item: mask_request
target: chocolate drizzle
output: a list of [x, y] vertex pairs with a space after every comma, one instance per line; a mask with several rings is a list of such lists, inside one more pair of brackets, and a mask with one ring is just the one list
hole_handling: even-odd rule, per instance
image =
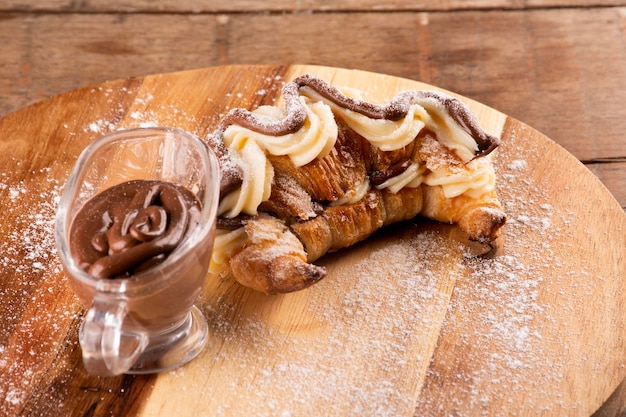
[[453, 119], [477, 142], [479, 150], [475, 156], [486, 155], [493, 151], [501, 142], [498, 138], [484, 131], [471, 111], [458, 99], [432, 91], [420, 90], [412, 90], [399, 93], [388, 103], [383, 105], [378, 105], [345, 96], [337, 89], [316, 76], [309, 74], [305, 74], [286, 84], [283, 89], [283, 96], [285, 100], [287, 114], [284, 119], [278, 120], [265, 116], [255, 114], [247, 110], [240, 108], [231, 110], [222, 121], [218, 129], [220, 136], [228, 126], [235, 124], [262, 134], [273, 136], [279, 136], [293, 133], [302, 127], [307, 117], [306, 109], [300, 99], [300, 90], [307, 89], [338, 106], [348, 109], [374, 119], [399, 120], [407, 115], [412, 104], [417, 104], [429, 101], [444, 107]]
[[71, 250], [80, 266], [91, 275], [100, 278], [115, 278], [123, 276], [129, 276], [162, 262], [183, 240], [195, 215], [199, 212], [199, 202], [191, 192], [173, 184], [156, 181], [129, 181], [105, 190], [87, 202], [74, 218], [70, 235]]
[[236, 124], [245, 128], [264, 134], [272, 136], [281, 136], [296, 132], [302, 127], [306, 119], [307, 115], [306, 109], [300, 100], [298, 85], [294, 83], [287, 83], [283, 90], [283, 96], [285, 100], [287, 116], [283, 119], [279, 121], [269, 117], [255, 114], [243, 108], [237, 108], [230, 111], [222, 121], [220, 131], [223, 131], [229, 125]]
[[387, 104], [377, 105], [361, 100], [351, 98], [344, 95], [338, 90], [317, 77], [310, 75], [304, 75], [292, 81], [301, 88], [309, 88], [315, 93], [339, 106], [364, 115], [372, 119], [399, 120], [407, 115], [412, 104], [420, 104], [430, 101], [445, 108], [454, 121], [460, 125], [477, 143], [479, 150], [475, 157], [487, 155], [500, 145], [500, 139], [484, 131], [471, 111], [458, 99], [432, 91], [420, 90], [412, 90], [399, 93]]
[[398, 120], [406, 116], [409, 110], [411, 97], [407, 97], [405, 92], [397, 96], [387, 105], [377, 105], [361, 100], [351, 98], [344, 95], [337, 89], [328, 84], [319, 78], [309, 74], [306, 74], [297, 78], [292, 82], [300, 88], [308, 88], [315, 93], [339, 106], [356, 112], [364, 115], [372, 119]]
[[475, 140], [478, 146], [474, 158], [488, 155], [500, 145], [500, 139], [489, 134], [481, 128], [475, 116], [460, 100], [434, 91], [418, 90], [405, 91], [398, 94], [387, 104], [379, 105], [345, 96], [337, 89], [316, 76], [309, 74], [305, 74], [286, 84], [282, 92], [285, 102], [286, 116], [280, 120], [257, 114], [242, 108], [232, 109], [223, 119], [215, 132], [209, 136], [209, 141], [217, 154], [222, 156], [222, 180], [221, 189], [222, 195], [242, 184], [240, 167], [228, 162], [228, 152], [221, 140], [224, 131], [231, 125], [238, 125], [256, 132], [271, 136], [280, 136], [293, 133], [300, 129], [306, 121], [307, 111], [300, 94], [312, 96], [316, 95], [338, 106], [364, 115], [373, 119], [399, 120], [407, 115], [412, 104], [425, 104], [429, 102], [433, 105], [444, 108], [455, 122]]
[[413, 93], [418, 94], [421, 98], [434, 100], [440, 103], [445, 107], [452, 118], [477, 142], [479, 150], [475, 156], [476, 157], [487, 155], [497, 148], [501, 143], [499, 138], [489, 134], [481, 127], [474, 114], [458, 99], [440, 94], [433, 91], [416, 91], [403, 94], [408, 94]]

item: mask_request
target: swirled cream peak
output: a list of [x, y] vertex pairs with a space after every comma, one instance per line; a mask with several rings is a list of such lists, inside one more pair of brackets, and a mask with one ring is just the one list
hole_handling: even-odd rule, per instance
[[[223, 143], [230, 151], [242, 172], [242, 183], [239, 189], [227, 195], [221, 202], [217, 212], [225, 217], [234, 217], [241, 213], [256, 214], [258, 206], [269, 197], [273, 178], [273, 167], [266, 157], [266, 153], [279, 156], [287, 155], [296, 166], [301, 166], [329, 153], [334, 146], [338, 133], [333, 114], [330, 107], [321, 102], [311, 102], [302, 96], [298, 98], [307, 115], [301, 127], [292, 133], [277, 135], [261, 133], [248, 127], [235, 124], [228, 126], [222, 134]], [[267, 126], [278, 124], [288, 116], [281, 109], [271, 106], [261, 106], [252, 113]]]
[[80, 267], [97, 278], [109, 278], [128, 277], [148, 269], [164, 261], [171, 252], [177, 248], [187, 234], [199, 220], [200, 204], [195, 195], [185, 188], [167, 182], [136, 180], [126, 182], [107, 189], [88, 200], [72, 220], [69, 240], [71, 253]]
[[[321, 102], [313, 102], [303, 97], [299, 97], [301, 104], [306, 112], [307, 116], [301, 127], [292, 133], [277, 136], [259, 132], [242, 126], [232, 125], [227, 128], [223, 135], [223, 142], [230, 148], [233, 141], [253, 140], [265, 151], [273, 155], [287, 155], [291, 159], [295, 166], [301, 166], [329, 153], [336, 141], [337, 135], [337, 127], [330, 107]], [[277, 107], [271, 106], [261, 106], [255, 110], [253, 114], [262, 116], [277, 123], [286, 118], [284, 111]]]
[[273, 167], [265, 155], [264, 151], [256, 141], [244, 134], [238, 134], [229, 136], [230, 140], [225, 139], [232, 158], [241, 171], [241, 183], [239, 187], [221, 198], [218, 208], [218, 215], [228, 218], [235, 217], [241, 213], [257, 215], [257, 209], [261, 202], [267, 200], [271, 193], [271, 186], [274, 174]]

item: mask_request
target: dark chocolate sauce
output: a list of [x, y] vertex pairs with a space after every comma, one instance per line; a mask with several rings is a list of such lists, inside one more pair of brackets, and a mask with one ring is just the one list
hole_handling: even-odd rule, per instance
[[137, 180], [126, 182], [107, 189], [91, 198], [73, 218], [69, 240], [71, 253], [81, 268], [97, 278], [111, 278], [128, 277], [148, 269], [164, 261], [167, 257], [183, 240], [187, 234], [199, 222], [200, 203], [194, 194], [185, 188], [174, 184], [160, 181]]

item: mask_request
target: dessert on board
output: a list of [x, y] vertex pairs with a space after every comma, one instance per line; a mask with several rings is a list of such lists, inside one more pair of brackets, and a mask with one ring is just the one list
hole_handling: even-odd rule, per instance
[[326, 269], [313, 263], [325, 254], [347, 247], [365, 239], [383, 226], [411, 219], [417, 216], [457, 225], [472, 240], [490, 244], [498, 237], [506, 218], [495, 190], [495, 175], [492, 159], [500, 140], [483, 130], [468, 107], [458, 99], [433, 91], [409, 91], [398, 93], [389, 103], [377, 104], [363, 100], [361, 91], [334, 87], [314, 75], [302, 75], [283, 87], [284, 106], [262, 106], [252, 111], [240, 108], [229, 111], [207, 141], [220, 159], [222, 175], [217, 228], [210, 270], [214, 274], [232, 277], [245, 286], [267, 293], [287, 293], [308, 287], [326, 276]]

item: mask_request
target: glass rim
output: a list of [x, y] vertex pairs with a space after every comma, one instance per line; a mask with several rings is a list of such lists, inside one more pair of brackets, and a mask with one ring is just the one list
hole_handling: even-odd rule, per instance
[[[102, 292], [122, 294], [152, 285], [165, 278], [164, 274], [158, 274], [161, 270], [174, 263], [194, 249], [195, 245], [214, 227], [219, 201], [219, 189], [220, 179], [219, 162], [214, 152], [207, 144], [194, 134], [178, 128], [164, 127], [139, 127], [111, 132], [98, 138], [86, 146], [80, 154], [74, 164], [61, 193], [55, 216], [55, 237], [58, 254], [66, 270], [76, 279]], [[161, 137], [168, 133], [184, 136], [192, 141], [208, 171], [204, 183], [205, 190], [202, 199], [202, 211], [201, 222], [191, 233], [186, 236], [180, 245], [170, 252], [164, 261], [146, 271], [127, 278], [111, 279], [96, 278], [80, 268], [69, 251], [68, 233], [73, 219], [67, 218], [70, 214], [69, 208], [77, 186], [79, 169], [92, 157], [94, 152], [115, 141], [122, 140], [126, 135], [130, 138], [154, 135]], [[155, 279], [145, 279], [148, 275], [155, 276]]]

